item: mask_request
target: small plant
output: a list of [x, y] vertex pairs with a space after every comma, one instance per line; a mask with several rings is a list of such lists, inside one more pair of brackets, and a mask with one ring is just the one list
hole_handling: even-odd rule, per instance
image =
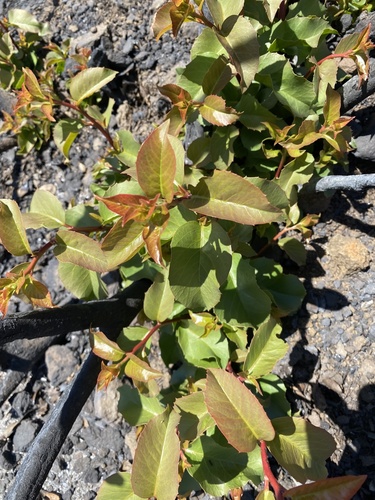
[[[14, 9], [1, 24], [0, 55], [1, 85], [18, 93], [14, 116], [6, 115], [2, 131], [16, 133], [21, 155], [41, 146], [52, 135], [65, 159], [83, 127], [92, 126], [108, 140], [107, 153], [96, 163], [92, 202], [65, 208], [52, 193], [36, 190], [27, 213], [22, 213], [14, 200], [0, 200], [0, 242], [15, 256], [31, 255], [31, 259], [16, 266], [0, 279], [0, 311], [4, 317], [12, 295], [24, 296], [36, 307], [54, 307], [47, 287], [33, 278], [33, 271], [40, 258], [50, 251], [58, 261], [59, 276], [65, 287], [77, 297], [87, 300], [107, 295], [101, 274], [119, 268], [125, 286], [144, 277], [151, 282], [137, 326], [126, 327], [114, 343], [98, 330], [90, 334], [93, 351], [104, 360], [97, 387], [102, 390], [116, 377], [126, 376], [133, 382], [120, 388], [119, 410], [130, 424], [141, 428], [131, 476], [123, 471], [105, 480], [97, 498], [152, 498], [174, 500], [201, 488], [210, 495], [240, 497], [244, 483], [265, 484], [257, 499], [351, 498], [365, 480], [364, 476], [326, 479], [325, 461], [336, 448], [331, 435], [292, 412], [283, 382], [272, 371], [277, 361], [287, 353], [288, 346], [281, 337], [281, 318], [298, 310], [306, 292], [297, 277], [285, 273], [277, 257], [281, 253], [301, 267], [307, 258], [303, 240], [310, 237], [319, 215], [303, 213], [299, 207], [299, 187], [321, 176], [329, 175], [335, 163], [345, 164], [351, 140], [348, 118], [340, 116], [341, 98], [335, 87], [344, 76], [337, 63], [343, 58], [351, 58], [356, 64], [361, 82], [368, 77], [369, 28], [341, 40], [333, 54], [327, 50], [326, 36], [334, 33], [324, 6], [316, 0], [298, 2], [241, 0], [205, 0], [210, 16], [203, 9], [204, 1], [173, 0], [160, 7], [152, 24], [157, 39], [170, 29], [176, 37], [183, 23], [195, 21], [204, 27], [192, 47], [190, 64], [178, 71], [178, 80], [159, 89], [171, 102], [171, 111], [141, 145], [126, 130], [109, 130], [113, 101], [103, 110], [99, 93], [117, 74], [105, 68], [88, 68], [89, 52], [70, 55], [68, 41], [60, 47], [43, 41], [47, 29], [26, 12]], [[162, 374], [149, 364], [152, 337], [158, 332], [161, 357], [171, 373], [169, 387], [161, 388], [156, 381]], [[277, 482], [268, 462], [269, 453], [302, 485], [287, 491]], [[51, 234], [43, 248], [30, 249], [26, 231], [43, 227]], [[197, 121], [204, 129], [203, 135], [184, 148], [182, 141], [186, 127]], [[63, 83], [62, 77], [68, 55], [77, 61], [76, 71]], [[62, 116], [66, 109], [75, 115]]]

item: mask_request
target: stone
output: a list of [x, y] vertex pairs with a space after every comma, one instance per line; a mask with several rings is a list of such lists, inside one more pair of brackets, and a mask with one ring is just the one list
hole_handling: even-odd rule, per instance
[[340, 277], [344, 277], [346, 275], [351, 275], [359, 271], [367, 269], [370, 264], [370, 253], [366, 247], [358, 238], [345, 236], [341, 234], [337, 234], [331, 238], [327, 246], [327, 252], [330, 257], [330, 266], [335, 266], [337, 273]]
[[36, 423], [28, 420], [24, 420], [20, 424], [16, 429], [13, 439], [13, 449], [16, 451], [25, 451], [33, 441], [39, 429], [39, 425]]
[[47, 377], [53, 385], [59, 385], [67, 381], [67, 380], [75, 371], [77, 364], [76, 358], [71, 350], [67, 347], [63, 345], [53, 345], [47, 349], [45, 356], [45, 361], [47, 369]]

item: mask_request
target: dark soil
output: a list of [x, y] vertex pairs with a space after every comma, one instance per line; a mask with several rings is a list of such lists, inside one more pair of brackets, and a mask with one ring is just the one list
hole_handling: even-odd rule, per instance
[[[313, 424], [328, 430], [337, 441], [337, 450], [327, 465], [331, 475], [368, 474], [368, 479], [356, 499], [375, 498], [375, 333], [374, 314], [375, 288], [374, 238], [375, 232], [374, 189], [358, 193], [336, 193], [328, 205], [308, 245], [308, 264], [300, 269], [290, 268], [290, 272], [297, 273], [306, 286], [307, 296], [303, 309], [295, 316], [284, 321], [284, 335], [290, 346], [289, 354], [277, 367], [277, 373], [284, 378], [291, 390], [291, 401]], [[152, 128], [164, 115], [169, 106], [157, 91], [157, 85], [173, 81], [176, 67], [187, 62], [189, 47], [196, 34], [188, 30], [176, 41], [165, 35], [160, 43], [154, 41], [150, 32], [151, 17], [161, 1], [114, 0], [88, 1], [64, 0], [0, 0], [0, 15], [5, 15], [10, 8], [27, 8], [41, 20], [50, 22], [58, 40], [66, 37], [93, 50], [93, 64], [106, 66], [120, 71], [120, 79], [110, 91], [116, 102], [115, 120], [111, 126], [130, 129], [139, 139], [144, 139]], [[0, 499], [4, 496], [31, 443], [90, 350], [86, 332], [74, 332], [51, 345], [44, 340], [15, 342], [0, 352]], [[76, 422], [44, 485], [44, 498], [87, 500], [94, 498], [103, 479], [120, 469], [130, 470], [136, 439], [135, 432], [117, 413], [117, 383], [113, 382], [107, 391], [93, 393]], [[15, 147], [0, 155], [0, 198], [14, 198], [25, 209], [35, 189], [44, 186], [67, 205], [74, 198], [78, 203], [90, 197], [91, 170], [104, 146], [101, 136], [89, 130], [80, 145], [72, 148], [71, 164], [67, 166], [52, 143], [38, 154], [33, 153], [25, 158], [17, 157]], [[54, 263], [47, 258], [40, 263], [37, 276], [51, 288], [54, 302], [61, 305], [72, 299], [60, 284]], [[372, 108], [361, 106], [357, 132], [361, 138], [361, 127], [373, 137], [370, 120]], [[0, 248], [0, 276], [15, 264], [15, 260]], [[358, 153], [355, 168], [374, 172], [372, 161], [363, 164]], [[119, 285], [117, 275], [108, 276], [110, 294], [116, 293]], [[34, 249], [42, 246], [46, 235], [39, 231], [32, 242]], [[29, 310], [23, 302], [13, 301], [10, 313]], [[316, 195], [316, 212], [321, 210], [323, 200]], [[32, 347], [37, 346], [34, 355], [27, 356]], [[248, 491], [246, 499], [255, 497]]]

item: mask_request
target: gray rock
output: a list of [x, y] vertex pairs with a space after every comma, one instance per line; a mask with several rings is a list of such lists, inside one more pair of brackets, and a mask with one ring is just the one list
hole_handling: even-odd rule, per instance
[[72, 351], [67, 347], [63, 345], [55, 345], [48, 348], [45, 355], [45, 361], [47, 368], [47, 376], [53, 385], [59, 385], [66, 381], [75, 371], [77, 364], [76, 359]]
[[38, 431], [40, 426], [36, 423], [28, 420], [25, 420], [20, 423], [15, 432], [13, 439], [13, 449], [16, 451], [25, 451], [33, 441]]

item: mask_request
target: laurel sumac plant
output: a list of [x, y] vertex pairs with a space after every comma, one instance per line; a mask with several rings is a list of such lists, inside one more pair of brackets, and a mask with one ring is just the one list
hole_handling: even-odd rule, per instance
[[[15, 200], [0, 200], [0, 239], [5, 248], [15, 256], [31, 255], [0, 279], [0, 310], [3, 317], [14, 294], [39, 307], [54, 307], [47, 287], [33, 278], [34, 266], [48, 252], [57, 259], [60, 279], [69, 291], [84, 301], [107, 296], [101, 274], [118, 268], [126, 285], [146, 276], [151, 282], [137, 326], [125, 328], [115, 343], [99, 331], [90, 332], [93, 351], [104, 360], [97, 387], [102, 390], [116, 377], [126, 375], [131, 382], [120, 388], [119, 410], [131, 425], [141, 427], [131, 475], [122, 471], [103, 482], [98, 499], [143, 499], [173, 500], [200, 489], [216, 497], [229, 494], [238, 499], [245, 483], [265, 484], [257, 499], [351, 499], [366, 477], [326, 478], [325, 461], [336, 447], [330, 434], [293, 413], [286, 398], [286, 387], [271, 370], [289, 348], [281, 337], [281, 318], [298, 310], [306, 292], [297, 277], [285, 273], [275, 258], [281, 251], [300, 267], [306, 260], [304, 243], [319, 216], [300, 211], [297, 187], [329, 174], [334, 163], [345, 163], [351, 139], [347, 118], [340, 115], [341, 98], [336, 89], [345, 76], [339, 64], [344, 57], [355, 62], [361, 82], [368, 78], [369, 28], [341, 39], [333, 53], [327, 49], [326, 37], [335, 33], [330, 14], [319, 0], [283, 1], [227, 0], [173, 0], [160, 7], [152, 24], [157, 39], [170, 29], [176, 37], [184, 23], [197, 22], [203, 27], [192, 48], [190, 64], [179, 70], [177, 80], [159, 89], [172, 103], [165, 120], [140, 145], [128, 130], [109, 131], [113, 99], [104, 110], [100, 104], [101, 89], [117, 76], [114, 70], [87, 66], [90, 56], [88, 49], [72, 54], [66, 41], [60, 47], [45, 40], [49, 30], [29, 13], [14, 8], [0, 24], [0, 77], [2, 88], [16, 93], [17, 100], [13, 116], [5, 113], [2, 131], [16, 134], [21, 154], [40, 147], [51, 135], [65, 158], [84, 127], [92, 126], [108, 140], [108, 151], [95, 167], [92, 201], [65, 208], [49, 191], [36, 190], [28, 211], [22, 214]], [[165, 366], [172, 367], [169, 387], [161, 389], [157, 382], [161, 375], [148, 361], [151, 337], [159, 331], [159, 347]], [[269, 453], [302, 485], [285, 491], [274, 476], [267, 461]], [[51, 236], [42, 248], [31, 249], [26, 231], [44, 227]], [[55, 94], [56, 80], [60, 85], [67, 57], [76, 60], [77, 68], [65, 82], [65, 96]], [[205, 132], [184, 148], [182, 140], [186, 127], [198, 121]]]

